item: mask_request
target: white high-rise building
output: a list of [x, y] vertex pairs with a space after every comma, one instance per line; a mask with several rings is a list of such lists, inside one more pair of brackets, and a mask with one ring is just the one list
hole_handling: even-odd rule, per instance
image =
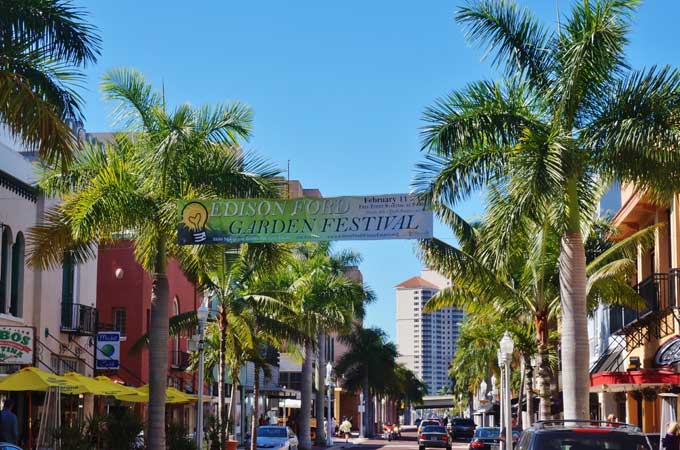
[[397, 345], [400, 356], [399, 361], [416, 374], [428, 387], [428, 393], [435, 396], [442, 387], [450, 386], [449, 366], [455, 352], [459, 326], [464, 316], [463, 311], [447, 307], [434, 313], [423, 313], [423, 306], [440, 290], [451, 285], [451, 281], [431, 269], [423, 269], [420, 275], [409, 279], [396, 286], [396, 295]]

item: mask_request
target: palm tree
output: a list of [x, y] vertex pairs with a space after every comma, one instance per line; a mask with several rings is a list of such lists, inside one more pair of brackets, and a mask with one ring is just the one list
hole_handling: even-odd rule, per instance
[[[435, 210], [440, 205], [453, 206], [479, 189], [493, 188], [500, 198], [510, 199], [495, 220], [499, 236], [510, 235], [526, 215], [541, 215], [540, 211], [550, 204], [555, 209], [551, 220], [560, 235], [560, 296], [562, 304], [561, 355], [564, 385], [564, 416], [576, 419], [588, 419], [589, 391], [587, 324], [587, 280], [582, 227], [593, 216], [599, 184], [615, 178], [655, 197], [679, 189], [680, 156], [677, 114], [680, 74], [670, 67], [633, 71], [628, 68], [624, 53], [630, 31], [630, 20], [639, 0], [576, 0], [568, 15], [559, 18], [557, 31], [548, 30], [528, 11], [507, 0], [478, 0], [459, 8], [455, 19], [465, 27], [469, 40], [489, 48], [495, 65], [504, 72], [502, 82], [478, 81], [441, 99], [426, 111], [422, 147], [428, 151], [427, 161], [420, 165], [417, 188], [432, 199]], [[498, 245], [512, 245], [503, 238]]]
[[[421, 241], [422, 257], [426, 264], [452, 279], [452, 286], [441, 290], [426, 305], [423, 311], [432, 312], [445, 307], [463, 308], [468, 315], [477, 319], [485, 317], [509, 323], [520, 320], [532, 331], [535, 342], [533, 348], [538, 354], [540, 367], [539, 395], [541, 399], [540, 419], [545, 420], [550, 413], [548, 351], [550, 347], [550, 333], [560, 312], [559, 289], [559, 235], [546, 223], [541, 224], [528, 220], [515, 230], [511, 257], [495, 256], [496, 228], [484, 222], [472, 226], [459, 217], [452, 221], [453, 211], [448, 215], [441, 215], [442, 219], [452, 227], [462, 247], [456, 248], [436, 239]], [[595, 250], [609, 248], [598, 255], [594, 251], [586, 270], [588, 276], [587, 293], [589, 312], [600, 302], [622, 305], [633, 308], [639, 307], [642, 300], [628, 282], [636, 266], [634, 249], [653, 240], [658, 227], [648, 227], [612, 246], [605, 243], [607, 236], [602, 233], [588, 233], [588, 246]], [[606, 223], [596, 222], [595, 231], [609, 230]], [[528, 370], [531, 353], [523, 353], [524, 367]]]
[[[294, 253], [296, 257], [291, 260], [288, 270], [277, 274], [276, 282], [281, 289], [286, 289], [293, 300], [295, 314], [291, 319], [306, 338], [302, 342], [301, 392], [300, 431], [300, 448], [307, 450], [311, 448], [310, 421], [312, 393], [312, 379], [315, 351], [324, 339], [324, 333], [348, 330], [353, 321], [363, 319], [365, 303], [372, 301], [374, 294], [361, 283], [346, 276], [341, 271], [350, 263], [358, 260], [356, 255], [346, 253], [334, 254], [331, 250], [328, 242], [302, 245], [295, 248]], [[317, 360], [319, 383], [324, 376], [325, 364]], [[323, 423], [323, 410], [321, 414], [318, 424]]]
[[85, 11], [64, 0], [0, 0], [0, 99], [0, 123], [6, 125], [11, 133], [19, 137], [30, 148], [38, 150], [41, 157], [49, 163], [61, 163], [63, 168], [72, 159], [76, 138], [68, 123], [82, 123], [81, 98], [72, 88], [85, 78], [81, 70], [87, 63], [95, 63], [98, 56], [101, 42], [95, 28], [84, 21]]
[[410, 406], [422, 403], [424, 397], [427, 393], [427, 385], [419, 379], [415, 373], [407, 368], [402, 364], [397, 364], [389, 377], [387, 390], [388, 396], [400, 402], [404, 411], [410, 410]]
[[370, 401], [371, 395], [386, 393], [389, 389], [388, 382], [395, 369], [398, 353], [395, 344], [387, 341], [385, 332], [377, 328], [364, 328], [356, 325], [351, 333], [341, 336], [341, 340], [348, 348], [346, 353], [341, 357], [336, 365], [336, 372], [343, 376], [344, 388], [352, 392], [362, 390], [368, 406], [365, 411], [364, 419], [366, 434], [371, 435], [374, 431], [372, 425], [374, 412]]
[[103, 149], [98, 144], [91, 144], [77, 154], [69, 174], [47, 168], [39, 184], [48, 195], [62, 197], [65, 201], [46, 213], [45, 222], [31, 230], [29, 262], [35, 267], [43, 268], [60, 266], [65, 250], [78, 263], [92, 256], [97, 244], [123, 237], [134, 241], [136, 259], [152, 278], [149, 366], [150, 370], [150, 392], [148, 434], [150, 450], [165, 449], [165, 398], [168, 334], [168, 283], [166, 271], [168, 258], [177, 258], [190, 273], [205, 250], [202, 246], [184, 247], [177, 245], [176, 202], [182, 199], [198, 198], [275, 196], [279, 190], [273, 181], [278, 172], [256, 159], [252, 159], [235, 146], [237, 138], [248, 136], [250, 128], [250, 110], [239, 104], [193, 107], [183, 105], [168, 113], [159, 94], [135, 70], [117, 69], [106, 73], [101, 86], [106, 98], [115, 101], [118, 118], [127, 126], [129, 133], [120, 135]]

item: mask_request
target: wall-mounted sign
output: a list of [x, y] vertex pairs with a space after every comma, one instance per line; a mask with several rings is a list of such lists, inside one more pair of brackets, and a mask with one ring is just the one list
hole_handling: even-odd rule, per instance
[[420, 199], [411, 194], [392, 194], [327, 198], [301, 198], [285, 200], [271, 199], [194, 200], [178, 202], [178, 239], [180, 244], [188, 245], [197, 244], [325, 241], [350, 240], [417, 239], [432, 238], [433, 214]]
[[34, 329], [31, 327], [22, 327], [0, 326], [0, 365], [31, 365], [34, 361]]
[[120, 332], [100, 332], [97, 334], [96, 351], [96, 370], [117, 370], [120, 366]]
[[655, 358], [655, 365], [660, 366], [668, 366], [680, 362], [680, 336], [677, 336], [665, 342], [657, 351]]

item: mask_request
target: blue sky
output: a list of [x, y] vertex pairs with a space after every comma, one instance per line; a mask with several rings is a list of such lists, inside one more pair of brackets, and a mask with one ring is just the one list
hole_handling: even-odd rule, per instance
[[[254, 134], [247, 146], [284, 169], [290, 159], [292, 178], [301, 180], [305, 187], [318, 188], [327, 196], [409, 192], [415, 164], [421, 157], [418, 132], [423, 109], [437, 97], [477, 79], [494, 77], [494, 71], [481, 60], [484, 52], [467, 44], [459, 26], [451, 19], [460, 1], [426, 0], [348, 0], [336, 2], [313, 0], [254, 0], [243, 2], [211, 1], [143, 0], [89, 1], [81, 0], [76, 3], [88, 9], [103, 38], [103, 53], [97, 65], [89, 68], [84, 100], [88, 131], [112, 130], [108, 105], [101, 100], [97, 87], [103, 71], [112, 67], [135, 67], [160, 88], [163, 81], [169, 105], [187, 102], [198, 104], [238, 100], [249, 104], [255, 112]], [[379, 300], [369, 307], [366, 324], [382, 327], [393, 338], [395, 331], [395, 284], [417, 274], [422, 266], [414, 254], [414, 243], [409, 241], [346, 242], [338, 245], [355, 249], [365, 257], [361, 267], [366, 283], [376, 291]], [[647, 0], [637, 14], [628, 57], [634, 67], [662, 64], [678, 65], [677, 20], [680, 15], [680, 2]], [[517, 0], [520, 5], [528, 5], [552, 27], [556, 22], [554, 0]], [[478, 197], [459, 207], [461, 215], [471, 219], [483, 209]], [[449, 240], [451, 233], [438, 226], [434, 235]], [[571, 2], [560, 0], [563, 13]]]

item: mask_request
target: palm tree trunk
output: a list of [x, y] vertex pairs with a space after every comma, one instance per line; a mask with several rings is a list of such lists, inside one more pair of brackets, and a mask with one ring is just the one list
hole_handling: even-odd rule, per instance
[[312, 446], [310, 431], [311, 399], [312, 397], [312, 376], [313, 346], [312, 342], [306, 342], [304, 348], [304, 359], [301, 370], [301, 405], [299, 427], [299, 435], [300, 439], [299, 446], [301, 450], [310, 450]]
[[548, 362], [547, 348], [543, 345], [540, 345], [538, 353], [538, 390], [540, 400], [539, 409], [539, 420], [549, 420], [551, 417], [551, 399], [550, 380]]
[[[222, 443], [226, 442], [226, 423], [224, 411], [225, 396], [226, 366], [225, 362], [226, 346], [227, 323], [226, 318], [226, 311], [221, 306], [220, 319], [220, 331], [219, 354], [219, 372], [218, 398], [219, 402], [218, 411], [218, 421], [220, 441]], [[232, 383], [236, 383], [233, 379]]]
[[257, 430], [259, 418], [259, 386], [260, 388], [259, 378], [260, 368], [258, 364], [255, 364], [254, 391], [254, 405], [253, 414], [251, 418], [251, 446], [250, 450], [257, 450]]
[[365, 437], [371, 436], [371, 420], [370, 416], [372, 402], [370, 396], [369, 382], [368, 373], [364, 377], [363, 385], [364, 395], [364, 413], [363, 415]]
[[521, 359], [521, 368], [519, 390], [517, 398], [518, 400], [517, 421], [517, 425], [521, 427], [523, 423], [522, 404], [523, 399], [526, 393], [525, 386], [526, 374], [524, 366], [524, 361], [522, 356]]
[[150, 318], [149, 343], [149, 383], [148, 428], [148, 450], [166, 450], [165, 433], [165, 395], [167, 374], [168, 354], [169, 315], [168, 304], [169, 290], [166, 272], [167, 263], [165, 242], [161, 238], [157, 245], [157, 252], [155, 264], [155, 272], [152, 276], [153, 280], [152, 284]]
[[228, 411], [228, 415], [227, 419], [225, 423], [225, 434], [228, 438], [229, 434], [229, 423], [232, 419], [234, 415], [235, 406], [235, 402], [236, 396], [238, 392], [238, 378], [240, 370], [236, 371], [232, 370], [232, 389], [230, 401], [230, 406]]
[[529, 428], [533, 423], [533, 394], [532, 389], [533, 389], [531, 376], [530, 378], [529, 373], [531, 369], [524, 356], [522, 361], [523, 369], [524, 385], [524, 389], [526, 400], [526, 418], [522, 424], [524, 429]]
[[317, 333], [317, 389], [315, 403], [315, 412], [317, 427], [316, 438], [315, 443], [318, 445], [325, 445], [325, 433], [326, 429], [323, 425], [324, 421], [324, 399], [325, 363], [325, 335], [322, 330]]
[[585, 256], [584, 246], [580, 231], [571, 227], [572, 231], [566, 232], [562, 237], [560, 259], [560, 283], [562, 324], [561, 337], [561, 353], [564, 411], [564, 419], [588, 419], [589, 401], [589, 352], [587, 322]]

